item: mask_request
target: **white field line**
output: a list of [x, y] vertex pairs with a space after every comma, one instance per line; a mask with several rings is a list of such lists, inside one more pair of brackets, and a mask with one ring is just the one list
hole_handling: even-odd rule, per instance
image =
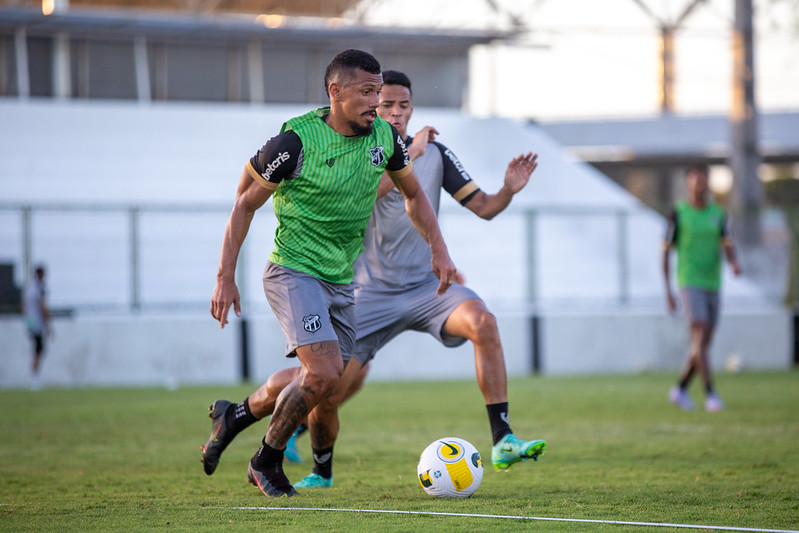
[[642, 526], [652, 526], [693, 529], [704, 529], [720, 531], [734, 531], [768, 533], [799, 533], [799, 530], [772, 529], [709, 525], [664, 523], [611, 520], [541, 517], [507, 515], [479, 514], [396, 510], [331, 508], [273, 507], [227, 507], [223, 509], [246, 510], [302, 511], [352, 512], [359, 513], [393, 514], [445, 516], [527, 520], [584, 523]]

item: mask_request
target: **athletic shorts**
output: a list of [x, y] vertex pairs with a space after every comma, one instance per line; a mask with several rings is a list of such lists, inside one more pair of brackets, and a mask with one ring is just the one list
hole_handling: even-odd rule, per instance
[[36, 353], [43, 353], [45, 348], [44, 338], [44, 334], [41, 332], [37, 332], [29, 331], [29, 334], [34, 345], [34, 349]]
[[440, 298], [435, 295], [440, 281], [432, 275], [429, 279], [414, 286], [397, 289], [370, 287], [357, 287], [355, 295], [356, 302], [355, 309], [358, 327], [356, 344], [352, 357], [364, 365], [375, 356], [376, 352], [392, 339], [406, 330], [426, 331], [447, 347], [456, 347], [464, 343], [468, 339], [448, 335], [443, 331], [445, 322], [458, 305], [469, 299], [479, 299], [478, 295], [470, 289], [454, 282]]
[[701, 322], [709, 323], [712, 329], [717, 324], [720, 304], [718, 291], [711, 291], [688, 287], [680, 288], [681, 297], [687, 318], [690, 324]]
[[354, 284], [331, 284], [306, 273], [268, 262], [264, 272], [263, 282], [265, 295], [280, 324], [287, 342], [286, 357], [296, 357], [296, 349], [301, 346], [327, 341], [338, 341], [344, 361], [349, 359], [355, 339]]

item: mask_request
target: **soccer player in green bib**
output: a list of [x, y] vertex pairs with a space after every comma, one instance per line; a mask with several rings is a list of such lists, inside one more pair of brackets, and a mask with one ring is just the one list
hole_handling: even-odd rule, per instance
[[[298, 488], [324, 488], [333, 486], [333, 448], [339, 431], [338, 406], [360, 388], [370, 361], [381, 348], [405, 330], [425, 331], [447, 347], [459, 346], [468, 340], [473, 343], [477, 382], [484, 398], [493, 442], [492, 463], [496, 469], [505, 470], [519, 462], [538, 459], [547, 446], [544, 440], [525, 441], [517, 437], [510, 427], [506, 370], [497, 321], [477, 294], [459, 282], [453, 283], [444, 295], [435, 295], [439, 282], [430, 270], [430, 249], [416, 231], [404, 209], [404, 197], [385, 174], [378, 188], [378, 197], [365, 233], [364, 250], [355, 263], [355, 311], [357, 327], [356, 343], [335, 391], [318, 405], [313, 416], [316, 426], [310, 429], [314, 470], [294, 486]], [[437, 213], [443, 190], [480, 218], [490, 220], [507, 208], [513, 197], [525, 187], [537, 165], [537, 156], [531, 152], [517, 156], [509, 162], [501, 188], [495, 195], [482, 191], [450, 149], [434, 140], [438, 132], [428, 125], [413, 138], [408, 135], [407, 125], [413, 113], [411, 81], [404, 73], [384, 70], [378, 115], [392, 125], [405, 139], [421, 186]], [[277, 372], [244, 401], [253, 416], [264, 418], [273, 412], [275, 402], [286, 385], [296, 379], [299, 369], [293, 366]], [[222, 450], [212, 442], [204, 455], [204, 465], [217, 464]], [[291, 439], [285, 454], [287, 460], [297, 462], [301, 460]], [[224, 433], [228, 442], [234, 439], [242, 424]]]
[[[404, 141], [395, 128], [377, 116], [378, 96], [383, 84], [381, 68], [374, 56], [359, 50], [346, 50], [336, 55], [326, 69], [324, 82], [331, 105], [286, 121], [279, 135], [270, 139], [246, 164], [240, 179], [234, 206], [227, 223], [210, 314], [224, 327], [230, 307], [240, 317], [240, 300], [234, 277], [237, 258], [255, 212], [271, 197], [277, 222], [274, 247], [264, 272], [264, 291], [287, 340], [286, 356], [298, 358], [302, 368], [299, 376], [279, 396], [262, 445], [248, 465], [248, 478], [263, 494], [275, 497], [296, 495], [296, 491], [283, 472], [283, 456], [287, 441], [312, 410], [336, 386], [355, 342], [353, 263], [363, 249], [364, 235], [377, 195], [381, 175], [385, 171], [404, 195], [406, 209], [416, 228], [432, 250], [431, 268], [439, 280], [437, 294], [443, 294], [453, 282], [461, 280], [443, 241], [434, 210], [415, 176]], [[222, 449], [229, 443], [225, 433], [255, 420], [246, 402], [236, 404], [218, 399], [211, 407], [213, 432], [203, 450], [205, 471], [212, 474]]]
[[676, 312], [676, 303], [671, 287], [669, 254], [672, 249], [677, 250], [677, 277], [682, 303], [689, 323], [690, 339], [690, 352], [679, 382], [670, 392], [670, 402], [683, 409], [692, 410], [694, 405], [687, 389], [692, 378], [698, 371], [705, 386], [705, 408], [709, 413], [723, 410], [723, 403], [714, 388], [708, 353], [720, 311], [719, 292], [721, 284], [721, 252], [722, 248], [735, 275], [740, 275], [741, 269], [737, 261], [726, 213], [718, 204], [708, 200], [708, 166], [702, 163], [689, 168], [686, 179], [687, 200], [678, 203], [674, 208], [670, 218], [664, 244], [663, 261], [667, 303], [670, 312]]

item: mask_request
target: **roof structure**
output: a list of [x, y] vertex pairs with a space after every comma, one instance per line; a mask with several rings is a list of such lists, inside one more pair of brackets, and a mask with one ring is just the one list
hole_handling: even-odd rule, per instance
[[[336, 17], [341, 15], [348, 9], [358, 4], [360, 0], [69, 0], [69, 8], [100, 10], [117, 9], [182, 12], [187, 13], [207, 13], [274, 14], [309, 16]], [[16, 7], [40, 8], [43, 3], [39, 0], [5, 0], [5, 4]]]
[[[656, 166], [680, 165], [687, 161], [705, 160], [710, 163], [721, 163], [729, 160], [731, 148], [731, 130], [729, 118], [721, 115], [701, 116], [684, 116], [668, 114], [653, 118], [544, 122], [535, 124], [535, 128], [541, 128], [570, 149], [576, 155], [587, 162]], [[779, 113], [760, 113], [757, 126], [760, 153], [765, 163], [799, 162], [799, 112]]]
[[62, 30], [76, 35], [118, 39], [142, 36], [169, 41], [200, 37], [204, 40], [245, 41], [256, 39], [266, 44], [273, 43], [284, 46], [299, 45], [322, 45], [337, 50], [345, 43], [356, 41], [379, 41], [381, 46], [407, 50], [429, 51], [434, 49], [438, 53], [463, 53], [475, 44], [483, 44], [512, 36], [510, 32], [471, 30], [438, 30], [434, 32], [424, 29], [379, 27], [345, 23], [331, 19], [287, 19], [279, 25], [271, 26], [267, 20], [255, 16], [209, 15], [197, 13], [171, 12], [79, 10], [74, 9], [45, 16], [40, 10], [9, 8], [0, 7], [0, 31], [12, 32], [23, 26], [29, 36], [50, 36]]

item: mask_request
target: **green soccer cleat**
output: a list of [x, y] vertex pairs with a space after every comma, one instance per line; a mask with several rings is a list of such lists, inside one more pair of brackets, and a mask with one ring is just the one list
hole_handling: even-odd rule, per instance
[[514, 463], [525, 461], [531, 458], [537, 462], [539, 456], [544, 453], [547, 443], [543, 440], [525, 441], [521, 440], [511, 433], [509, 433], [502, 438], [492, 449], [492, 462], [495, 469], [500, 470], [508, 470]]
[[302, 458], [299, 453], [296, 442], [296, 439], [299, 433], [296, 429], [288, 441], [284, 454], [285, 459], [290, 463], [299, 464], [303, 462]]
[[332, 487], [333, 483], [333, 478], [325, 478], [320, 475], [316, 473], [311, 473], [300, 481], [301, 482], [296, 483], [295, 487], [300, 488], [327, 488]]

